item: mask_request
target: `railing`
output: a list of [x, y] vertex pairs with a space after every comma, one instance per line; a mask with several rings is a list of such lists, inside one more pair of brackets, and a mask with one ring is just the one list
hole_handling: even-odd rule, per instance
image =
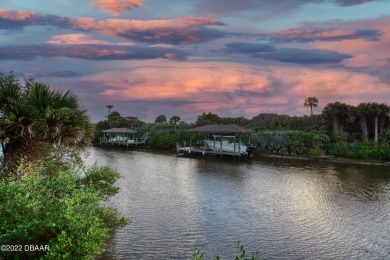
[[140, 140], [141, 138], [141, 142], [146, 143], [146, 141], [150, 138], [151, 134], [150, 132], [146, 132], [141, 136]]

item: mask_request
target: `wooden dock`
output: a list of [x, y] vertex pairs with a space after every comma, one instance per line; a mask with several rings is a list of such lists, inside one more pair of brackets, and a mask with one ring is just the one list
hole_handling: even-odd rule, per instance
[[193, 147], [195, 146], [189, 147], [181, 147], [178, 143], [177, 145], [177, 154], [180, 155], [187, 155], [191, 156], [191, 154], [196, 155], [200, 155], [204, 156], [209, 155], [231, 156], [236, 157], [241, 157], [243, 154], [239, 152], [221, 151], [216, 151], [212, 150], [207, 147]]
[[[230, 156], [234, 158], [240, 158], [243, 156], [247, 156], [252, 157], [254, 146], [250, 145], [250, 147], [243, 145], [242, 138], [243, 136], [247, 136], [250, 144], [250, 135], [256, 133], [252, 130], [232, 124], [221, 124], [217, 125], [204, 125], [187, 130], [187, 132], [198, 135], [203, 133], [203, 142], [196, 141], [198, 142], [194, 145], [190, 136], [189, 146], [188, 147], [184, 141], [183, 147], [176, 143], [177, 155], [187, 155], [196, 154], [205, 156], [206, 155], [211, 155]], [[208, 139], [211, 134], [213, 140]], [[231, 141], [226, 141], [228, 139]]]
[[125, 147], [134, 146], [140, 146], [145, 145], [148, 139], [150, 138], [151, 134], [150, 132], [146, 132], [139, 138], [135, 138], [131, 139], [123, 136], [116, 136], [114, 137], [110, 136], [106, 136], [100, 137], [100, 144], [110, 145], [115, 146], [113, 145], [122, 146], [127, 146]]

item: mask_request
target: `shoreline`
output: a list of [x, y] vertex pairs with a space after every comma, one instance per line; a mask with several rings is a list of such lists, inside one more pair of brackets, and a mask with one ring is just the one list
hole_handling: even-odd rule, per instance
[[386, 166], [390, 166], [390, 162], [372, 161], [361, 160], [351, 159], [339, 157], [330, 156], [314, 157], [294, 156], [273, 155], [271, 154], [264, 154], [260, 155], [258, 154], [254, 156], [256, 157], [277, 158], [287, 159], [296, 160], [315, 160], [332, 162], [339, 163], [359, 164], [364, 165], [373, 165]]
[[[271, 154], [254, 154], [254, 159], [263, 157], [266, 158], [277, 158], [281, 159], [300, 160], [312, 160], [325, 161], [337, 163], [345, 163], [352, 164], [369, 165], [390, 166], [390, 162], [373, 161], [367, 160], [360, 160], [344, 158], [340, 157], [328, 156], [315, 157], [299, 156], [294, 156]], [[109, 148], [109, 149], [118, 148], [121, 150], [142, 150], [146, 151], [150, 150], [157, 151], [163, 151], [167, 152], [176, 153], [176, 150], [171, 148], [169, 149], [164, 149], [154, 148], [149, 146], [145, 146], [131, 147], [131, 149], [125, 147], [117, 146], [106, 146], [98, 144], [93, 144], [92, 147]]]

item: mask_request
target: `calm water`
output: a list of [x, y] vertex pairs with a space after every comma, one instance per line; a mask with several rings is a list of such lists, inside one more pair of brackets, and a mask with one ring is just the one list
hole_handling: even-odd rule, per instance
[[205, 159], [181, 158], [169, 153], [116, 150], [105, 150], [98, 148], [91, 148], [88, 163], [95, 161], [100, 165], [108, 165], [118, 170], [124, 176], [117, 182], [122, 191], [109, 201], [112, 206], [116, 207], [124, 214], [133, 218], [133, 222], [125, 227], [115, 230], [108, 242], [107, 250], [99, 259], [189, 259], [194, 247], [198, 247], [206, 255], [206, 259], [214, 258], [218, 254], [225, 259], [232, 259], [236, 252], [235, 244], [239, 239], [248, 251], [257, 250], [264, 259], [390, 259], [390, 166], [371, 166], [282, 159], [257, 159], [250, 162], [237, 162], [214, 159]]

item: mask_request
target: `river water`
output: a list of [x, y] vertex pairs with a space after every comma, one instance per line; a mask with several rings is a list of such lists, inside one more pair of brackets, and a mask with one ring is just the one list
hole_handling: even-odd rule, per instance
[[256, 158], [250, 161], [237, 162], [212, 158], [195, 158], [179, 157], [171, 153], [135, 150], [131, 151], [96, 148], [91, 148], [89, 156], [86, 160], [88, 164], [96, 161], [98, 165], [108, 165], [118, 170], [123, 177], [116, 183], [121, 189], [119, 194], [109, 200], [109, 204], [118, 208], [121, 213], [134, 219], [131, 224], [113, 231], [107, 243], [107, 250], [98, 259], [190, 259], [193, 249], [197, 247], [206, 255], [206, 259], [212, 259], [219, 255], [224, 259], [233, 259], [237, 252], [235, 245], [238, 240], [244, 245], [247, 251], [259, 251], [261, 259], [390, 259], [390, 167], [334, 163], [317, 161], [268, 158]]

